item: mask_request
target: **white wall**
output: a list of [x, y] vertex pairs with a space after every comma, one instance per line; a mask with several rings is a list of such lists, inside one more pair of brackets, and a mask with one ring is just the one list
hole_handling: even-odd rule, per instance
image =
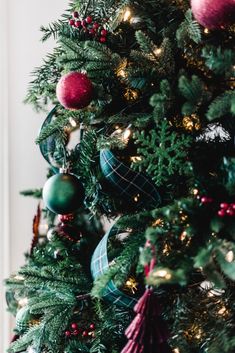
[[[37, 201], [19, 195], [20, 190], [42, 186], [45, 180], [47, 166], [34, 142], [36, 136], [41, 123], [45, 118], [44, 114], [35, 114], [30, 106], [25, 106], [22, 102], [26, 94], [27, 86], [30, 79], [29, 75], [33, 68], [40, 65], [44, 56], [54, 45], [53, 40], [45, 44], [40, 43], [41, 34], [39, 30], [41, 24], [45, 25], [59, 17], [67, 6], [69, 0], [0, 0], [0, 19], [1, 25], [0, 46], [1, 64], [0, 79], [0, 102], [1, 124], [0, 128], [1, 134], [0, 138], [1, 158], [1, 166], [4, 170], [0, 172], [0, 198], [4, 215], [1, 211], [0, 220], [4, 235], [4, 243], [1, 249], [2, 253], [0, 263], [2, 270], [0, 275], [5, 277], [10, 272], [17, 270], [24, 262], [23, 253], [29, 248], [32, 236], [32, 219], [36, 210]], [[8, 328], [7, 319], [4, 315], [2, 307], [0, 307], [0, 351], [5, 352], [8, 339], [7, 334]], [[9, 235], [8, 232], [8, 199], [7, 194], [9, 184]]]

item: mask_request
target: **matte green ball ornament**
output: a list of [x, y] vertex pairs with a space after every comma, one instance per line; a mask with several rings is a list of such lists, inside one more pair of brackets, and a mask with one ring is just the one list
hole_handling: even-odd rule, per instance
[[75, 175], [65, 172], [57, 174], [48, 179], [43, 189], [43, 199], [45, 204], [48, 209], [57, 214], [65, 215], [72, 213], [82, 206], [84, 199], [85, 195], [83, 186], [79, 179]]

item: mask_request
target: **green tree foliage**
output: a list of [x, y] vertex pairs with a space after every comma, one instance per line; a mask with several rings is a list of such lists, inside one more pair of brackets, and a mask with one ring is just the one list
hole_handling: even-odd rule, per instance
[[[162, 316], [169, 327], [171, 351], [185, 353], [234, 353], [235, 346], [234, 333], [234, 284], [235, 176], [234, 161], [235, 109], [234, 78], [235, 56], [233, 51], [234, 31], [232, 26], [209, 30], [202, 27], [195, 19], [187, 0], [75, 0], [70, 2], [61, 19], [41, 28], [43, 41], [52, 38], [56, 41], [55, 49], [47, 55], [42, 65], [34, 70], [25, 101], [38, 110], [48, 110], [48, 104], [53, 107], [35, 140], [51, 166], [48, 177], [59, 171], [59, 166], [66, 164], [79, 178], [85, 190], [84, 205], [69, 219], [64, 220], [45, 208], [35, 216], [33, 229], [34, 237], [24, 266], [6, 281], [9, 310], [16, 316], [16, 340], [10, 346], [10, 352], [61, 353], [120, 353], [126, 343], [124, 333], [133, 318], [133, 309], [117, 305], [105, 297], [108, 282], [112, 281], [121, 293], [136, 299], [141, 297], [146, 285], [152, 286], [162, 308]], [[85, 72], [94, 86], [92, 100], [88, 106], [79, 110], [64, 109], [56, 98], [56, 86], [61, 76], [71, 71]], [[107, 219], [123, 231], [109, 239], [107, 247], [108, 266], [102, 275], [93, 282], [90, 269], [92, 255], [104, 234], [103, 223], [107, 224]], [[128, 182], [128, 175], [118, 168], [118, 161], [139, 173], [150, 189], [149, 196], [153, 189], [162, 201], [158, 206], [140, 205], [139, 194], [127, 197], [135, 179]], [[103, 173], [100, 164], [101, 149], [110, 149], [117, 160], [114, 180], [125, 180], [125, 192]], [[78, 12], [80, 21], [92, 16], [92, 24], [86, 23], [85, 28], [68, 24], [74, 11]], [[31, 188], [21, 194], [42, 199], [42, 188]], [[19, 317], [20, 307], [25, 304], [26, 315], [24, 319]], [[153, 267], [147, 279], [145, 275], [150, 261]], [[101, 24], [97, 32], [91, 31], [95, 22]], [[50, 232], [41, 230], [41, 222], [46, 223]], [[102, 257], [95, 260], [102, 266]], [[134, 185], [142, 191], [142, 185]]]

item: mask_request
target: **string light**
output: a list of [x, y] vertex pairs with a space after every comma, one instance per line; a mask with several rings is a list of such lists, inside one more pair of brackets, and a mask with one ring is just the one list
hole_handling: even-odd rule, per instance
[[124, 78], [128, 77], [127, 76], [127, 74], [125, 70], [123, 69], [122, 69], [118, 72], [118, 76]]
[[199, 190], [197, 189], [193, 189], [192, 193], [193, 193], [194, 196], [197, 196], [199, 194]]
[[71, 125], [71, 126], [75, 128], [77, 125], [76, 121], [71, 117], [70, 116], [69, 121]]
[[18, 305], [21, 307], [25, 307], [28, 303], [28, 298], [26, 297], [27, 298], [22, 298], [18, 300]]
[[226, 307], [224, 305], [223, 307], [219, 309], [218, 314], [222, 316], [227, 316], [228, 315], [228, 311]]
[[123, 138], [124, 140], [128, 140], [131, 135], [131, 131], [128, 127], [124, 132], [123, 134]]
[[118, 126], [116, 126], [116, 130], [111, 134], [112, 138], [114, 136], [121, 135], [117, 137], [124, 143], [128, 143], [130, 137], [132, 133], [131, 128], [130, 130], [131, 125], [131, 123], [127, 128], [123, 130], [124, 129], [122, 129]]
[[188, 218], [189, 217], [185, 214], [183, 214], [183, 216], [182, 214], [180, 218], [182, 222], [185, 222]]
[[21, 275], [18, 275], [14, 276], [15, 281], [16, 280], [23, 281], [26, 279]]
[[161, 48], [157, 48], [154, 50], [154, 54], [158, 56], [160, 56], [162, 52], [162, 49]]
[[178, 348], [174, 348], [176, 349], [173, 349], [173, 353], [180, 353], [180, 350]]
[[167, 270], [161, 269], [163, 270], [158, 270], [153, 272], [153, 276], [156, 277], [158, 277], [168, 280], [172, 278], [172, 276]]
[[209, 34], [209, 29], [207, 28], [205, 28], [204, 31], [205, 34]]
[[197, 334], [195, 336], [196, 339], [200, 340], [202, 336], [202, 331], [199, 327]]
[[234, 258], [234, 253], [231, 249], [226, 255], [225, 257], [226, 261], [230, 263], [233, 262]]
[[138, 194], [134, 197], [134, 201], [137, 202], [139, 201], [140, 194]]
[[133, 163], [136, 163], [142, 160], [143, 159], [139, 156], [133, 156], [130, 158]]
[[187, 232], [185, 231], [183, 231], [180, 236], [180, 240], [183, 241], [187, 238]]
[[126, 69], [127, 65], [127, 60], [123, 60], [116, 70], [116, 75], [121, 78], [125, 78], [127, 77], [127, 73], [125, 69]]
[[124, 22], [128, 22], [126, 21], [130, 20], [131, 16], [131, 12], [130, 8], [127, 7], [124, 13], [123, 20]]
[[170, 245], [167, 244], [164, 246], [163, 253], [166, 257], [167, 256], [170, 254], [171, 249]]

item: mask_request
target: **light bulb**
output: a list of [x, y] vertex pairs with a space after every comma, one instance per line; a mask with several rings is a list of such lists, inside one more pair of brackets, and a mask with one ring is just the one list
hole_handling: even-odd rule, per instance
[[77, 125], [76, 121], [71, 117], [70, 116], [69, 121], [72, 127], [76, 127]]
[[129, 8], [127, 8], [124, 13], [123, 20], [125, 22], [129, 20], [131, 16], [131, 12]]
[[234, 258], [234, 254], [232, 250], [230, 250], [226, 255], [225, 257], [226, 261], [230, 263], [233, 262]]

